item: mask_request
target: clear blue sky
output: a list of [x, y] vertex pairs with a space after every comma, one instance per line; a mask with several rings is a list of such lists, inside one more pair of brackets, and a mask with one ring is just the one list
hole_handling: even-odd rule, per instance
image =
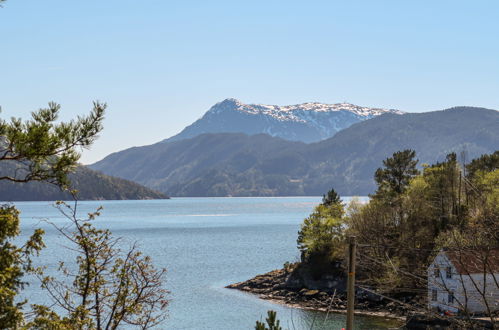
[[104, 101], [109, 105], [104, 131], [91, 151], [84, 151], [83, 163], [93, 162], [112, 152], [133, 146], [153, 143], [173, 135], [198, 118], [213, 104], [231, 96], [247, 103], [294, 104], [309, 101], [332, 103], [347, 101], [359, 105], [394, 108], [415, 112], [441, 109], [457, 105], [470, 105], [499, 109], [499, 1], [422, 1], [289, 1], [220, 1], [158, 0], [136, 1], [95, 0], [79, 1], [57, 0], [8, 0], [0, 10], [0, 102], [3, 117], [27, 117], [29, 113], [53, 100], [62, 104], [62, 120], [88, 112], [94, 99]]

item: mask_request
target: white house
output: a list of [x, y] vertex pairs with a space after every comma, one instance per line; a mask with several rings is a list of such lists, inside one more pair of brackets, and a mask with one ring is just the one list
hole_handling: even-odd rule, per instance
[[466, 310], [470, 313], [486, 313], [489, 311], [499, 310], [499, 249], [484, 251], [442, 251], [437, 255], [432, 263], [428, 268], [428, 300], [430, 309], [438, 309], [455, 313]]

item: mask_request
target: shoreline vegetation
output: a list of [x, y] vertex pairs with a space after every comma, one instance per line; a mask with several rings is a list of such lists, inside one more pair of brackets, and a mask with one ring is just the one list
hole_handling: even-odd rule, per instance
[[[470, 264], [479, 264], [483, 260], [484, 275], [495, 277], [493, 252], [499, 247], [499, 151], [467, 162], [464, 151], [459, 162], [456, 153], [449, 154], [444, 161], [431, 165], [425, 164], [419, 169], [415, 151], [409, 149], [393, 153], [373, 175], [378, 188], [367, 204], [354, 200], [346, 206], [333, 188], [324, 195], [322, 201], [303, 222], [297, 236], [297, 246], [301, 254], [300, 261], [292, 264], [286, 262], [282, 268], [226, 287], [256, 294], [263, 299], [275, 301], [292, 307], [345, 314], [347, 303], [347, 244], [349, 237], [356, 237], [357, 252], [355, 256], [355, 309], [357, 315], [376, 316], [404, 321], [408, 329], [423, 329], [434, 326], [457, 328], [495, 328], [498, 311], [497, 306], [490, 298], [495, 294], [493, 287], [474, 282], [472, 288], [466, 288], [471, 298], [462, 300], [453, 288], [430, 281], [429, 268], [436, 256], [442, 251], [450, 251], [462, 257], [459, 266], [465, 274], [475, 271], [464, 262], [471, 250], [475, 259]], [[431, 270], [441, 278], [457, 271], [437, 269]], [[483, 308], [470, 312], [470, 299]], [[438, 299], [434, 286], [438, 286], [442, 299]], [[430, 298], [428, 289], [433, 288]]]

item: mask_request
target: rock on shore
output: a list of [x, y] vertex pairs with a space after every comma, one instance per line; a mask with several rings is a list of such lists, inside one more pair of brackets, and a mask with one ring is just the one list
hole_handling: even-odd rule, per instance
[[[229, 285], [227, 288], [240, 290], [258, 295], [262, 299], [271, 300], [294, 307], [313, 310], [346, 313], [346, 294], [344, 289], [332, 288], [301, 288], [288, 284], [293, 275], [293, 270], [280, 269], [263, 274], [246, 281]], [[366, 292], [358, 290], [356, 294], [356, 314], [377, 316], [395, 318], [402, 318], [406, 313], [406, 311], [390, 301], [378, 298]]]
[[[285, 269], [275, 270], [243, 282], [228, 285], [227, 288], [236, 289], [257, 295], [262, 299], [270, 300], [274, 302], [284, 304], [290, 307], [337, 313], [346, 313], [346, 296], [344, 279], [340, 276], [336, 278], [330, 275], [318, 280], [311, 279], [306, 272], [297, 271], [296, 265]], [[427, 329], [431, 328], [448, 329], [461, 329], [459, 319], [453, 320], [433, 314], [422, 314], [403, 307], [405, 303], [407, 307], [412, 303], [409, 298], [401, 298], [403, 304], [396, 303], [358, 288], [356, 292], [355, 314], [360, 315], [397, 319], [404, 322], [406, 329]], [[475, 319], [473, 328], [482, 329], [492, 329], [493, 327], [489, 319]]]

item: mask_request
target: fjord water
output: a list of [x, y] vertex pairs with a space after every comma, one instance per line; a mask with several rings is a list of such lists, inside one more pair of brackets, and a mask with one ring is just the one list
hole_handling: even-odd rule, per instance
[[[264, 319], [268, 309], [276, 310], [284, 329], [309, 329], [312, 322], [315, 329], [341, 329], [345, 323], [342, 315], [318, 313], [289, 308], [259, 299], [253, 295], [223, 288], [229, 284], [245, 280], [266, 272], [282, 267], [284, 262], [298, 260], [299, 255], [296, 245], [297, 232], [302, 221], [320, 201], [320, 197], [290, 197], [286, 198], [176, 198], [169, 200], [139, 201], [89, 201], [78, 203], [78, 213], [82, 216], [103, 205], [102, 215], [95, 221], [96, 226], [108, 228], [117, 236], [124, 237], [128, 243], [137, 241], [145, 254], [150, 255], [157, 266], [168, 268], [166, 288], [171, 291], [171, 302], [168, 309], [169, 317], [158, 329], [253, 329], [256, 320]], [[39, 263], [47, 266], [47, 273], [55, 275], [59, 260], [72, 261], [71, 253], [65, 248], [67, 244], [54, 229], [41, 219], [47, 219], [58, 225], [68, 224], [67, 220], [48, 202], [20, 202], [15, 204], [21, 211], [22, 235], [25, 239], [35, 228], [42, 227], [46, 230], [45, 240], [47, 247], [39, 258]], [[47, 294], [40, 290], [36, 280], [29, 279], [30, 285], [25, 293], [30, 303], [48, 302]], [[358, 329], [384, 329], [391, 323], [384, 320], [358, 317], [355, 324]]]

